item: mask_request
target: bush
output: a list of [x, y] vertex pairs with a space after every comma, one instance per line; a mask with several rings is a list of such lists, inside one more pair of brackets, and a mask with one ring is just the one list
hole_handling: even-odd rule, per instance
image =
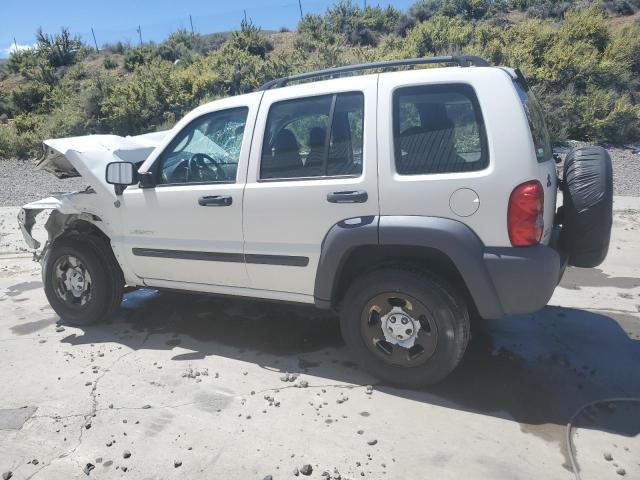
[[111, 57], [108, 56], [104, 58], [103, 63], [104, 68], [108, 70], [117, 69], [118, 65], [117, 61]]
[[45, 84], [34, 82], [29, 82], [18, 87], [11, 91], [11, 102], [15, 111], [19, 113], [30, 112], [34, 112], [40, 110], [44, 110], [42, 103], [45, 97], [50, 91], [50, 87]]
[[229, 45], [233, 48], [238, 50], [245, 51], [252, 55], [258, 56], [263, 59], [266, 57], [267, 53], [273, 49], [273, 45], [271, 43], [262, 32], [260, 28], [256, 26], [249, 20], [248, 21], [243, 19], [241, 23], [241, 27], [239, 31], [234, 31], [229, 40]]

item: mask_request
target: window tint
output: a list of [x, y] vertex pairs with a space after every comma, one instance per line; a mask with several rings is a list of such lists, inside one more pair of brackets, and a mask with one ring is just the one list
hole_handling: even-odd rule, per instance
[[276, 103], [272, 106], [269, 112], [263, 145], [260, 172], [260, 179], [274, 179], [297, 178], [349, 175], [359, 175], [362, 171], [363, 124], [364, 98], [362, 93], [346, 93], [285, 101]]
[[552, 149], [549, 134], [545, 122], [542, 108], [537, 99], [531, 90], [525, 91], [521, 86], [514, 82], [525, 111], [533, 140], [536, 156], [538, 162], [543, 162], [552, 158]]
[[402, 88], [394, 92], [394, 142], [396, 170], [402, 175], [474, 171], [484, 169], [488, 164], [488, 156], [482, 115], [473, 89], [467, 85], [431, 85], [425, 86]]
[[196, 119], [186, 126], [167, 147], [160, 157], [157, 182], [163, 184], [198, 183], [215, 182], [234, 182], [236, 178], [237, 168], [248, 110], [247, 108], [238, 108], [206, 114]]

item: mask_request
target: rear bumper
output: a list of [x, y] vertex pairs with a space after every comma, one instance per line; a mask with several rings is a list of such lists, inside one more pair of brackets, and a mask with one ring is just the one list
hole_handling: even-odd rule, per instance
[[505, 315], [532, 313], [544, 307], [550, 299], [563, 274], [567, 262], [565, 256], [552, 246], [540, 245], [531, 247], [486, 248], [483, 257], [484, 264], [491, 279], [502, 310]]

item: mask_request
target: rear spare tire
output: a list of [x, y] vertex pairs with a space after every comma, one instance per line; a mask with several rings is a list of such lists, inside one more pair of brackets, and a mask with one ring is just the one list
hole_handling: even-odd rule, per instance
[[607, 151], [598, 145], [573, 148], [565, 157], [563, 176], [563, 225], [560, 241], [561, 248], [569, 256], [569, 264], [577, 267], [590, 268], [597, 266], [605, 259], [608, 251], [612, 222], [613, 189], [611, 160]]

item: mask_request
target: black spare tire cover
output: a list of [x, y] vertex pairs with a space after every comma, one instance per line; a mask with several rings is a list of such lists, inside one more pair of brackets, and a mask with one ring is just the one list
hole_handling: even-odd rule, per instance
[[612, 222], [613, 189], [611, 160], [607, 151], [598, 145], [573, 148], [567, 155], [564, 162], [563, 183], [563, 204], [562, 221], [563, 225], [560, 241], [561, 248], [569, 257], [569, 264], [578, 267], [589, 268], [597, 266], [605, 259], [608, 251]]

